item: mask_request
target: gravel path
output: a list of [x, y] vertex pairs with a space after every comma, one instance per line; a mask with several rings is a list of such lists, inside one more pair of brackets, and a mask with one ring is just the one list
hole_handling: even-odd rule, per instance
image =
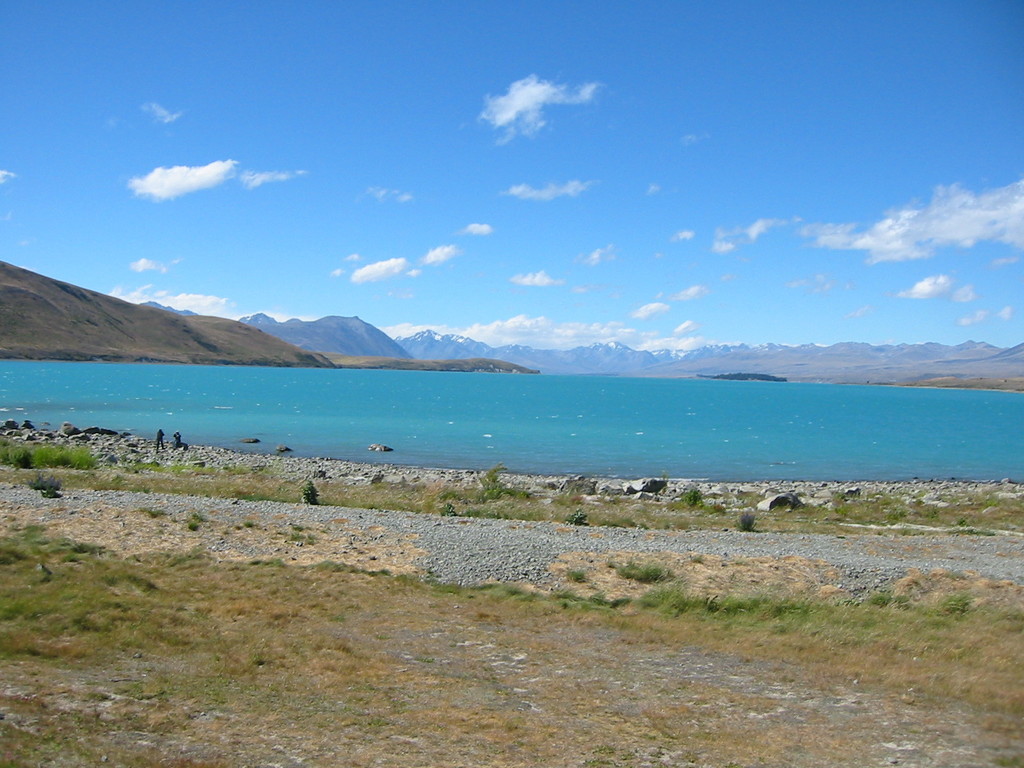
[[437, 516], [403, 512], [232, 500], [135, 492], [72, 490], [59, 499], [46, 499], [24, 486], [0, 485], [0, 520], [6, 510], [31, 509], [35, 519], [44, 524], [69, 516], [86, 516], [90, 510], [105, 506], [124, 510], [159, 509], [170, 518], [183, 520], [196, 511], [212, 521], [239, 526], [244, 520], [257, 520], [262, 527], [288, 528], [294, 525], [329, 527], [343, 518], [346, 530], [357, 530], [370, 538], [390, 535], [413, 541], [415, 548], [423, 552], [414, 563], [417, 568], [440, 582], [468, 585], [491, 581], [550, 585], [553, 578], [548, 566], [561, 555], [572, 552], [698, 553], [732, 558], [796, 556], [825, 561], [840, 570], [843, 588], [857, 596], [884, 587], [911, 570], [977, 571], [982, 577], [1024, 584], [1024, 537], [1012, 535], [878, 535], [872, 533], [845, 535], [746, 533], [735, 531], [656, 531], [635, 529], [576, 527], [555, 523]]

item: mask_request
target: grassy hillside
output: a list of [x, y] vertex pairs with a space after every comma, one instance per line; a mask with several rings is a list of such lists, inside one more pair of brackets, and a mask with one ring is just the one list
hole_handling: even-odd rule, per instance
[[15, 359], [134, 362], [154, 362], [319, 367], [332, 367], [328, 360], [319, 355], [307, 352], [249, 326], [228, 319], [200, 316], [182, 316], [154, 308], [136, 305], [0, 262], [0, 358]]

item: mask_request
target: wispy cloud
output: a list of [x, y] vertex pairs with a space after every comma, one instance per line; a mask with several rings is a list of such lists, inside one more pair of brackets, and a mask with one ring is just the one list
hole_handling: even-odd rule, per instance
[[687, 134], [681, 137], [681, 143], [685, 146], [690, 146], [705, 140], [709, 138], [709, 134], [705, 133], [701, 134]]
[[534, 273], [518, 274], [510, 278], [510, 282], [520, 286], [545, 287], [560, 285], [564, 284], [566, 280], [552, 278], [543, 270]]
[[152, 301], [179, 310], [188, 310], [198, 314], [234, 318], [235, 303], [227, 298], [210, 295], [183, 293], [173, 294], [165, 290], [154, 290], [154, 286], [150, 284], [131, 290], [126, 290], [118, 286], [110, 291], [108, 295], [137, 304], [141, 304]]
[[987, 310], [977, 310], [977, 311], [969, 315], [961, 317], [956, 320], [956, 324], [960, 326], [971, 326], [985, 321], [992, 314]]
[[1002, 242], [1017, 248], [1024, 248], [1024, 180], [977, 195], [957, 185], [937, 187], [929, 204], [924, 206], [910, 204], [887, 212], [883, 218], [863, 231], [854, 224], [815, 224], [804, 227], [801, 234], [814, 238], [814, 245], [830, 249], [861, 250], [867, 253], [866, 263], [871, 264], [887, 261], [903, 261], [930, 257], [937, 248], [951, 246], [970, 248], [982, 241]]
[[843, 318], [850, 319], [855, 319], [864, 317], [874, 312], [874, 306], [870, 305], [865, 305], [854, 310], [846, 314]]
[[445, 262], [461, 254], [461, 249], [454, 245], [443, 245], [431, 249], [421, 260], [421, 264], [434, 266]]
[[679, 230], [672, 235], [670, 239], [671, 242], [675, 242], [688, 241], [694, 238], [696, 233], [692, 230]]
[[146, 258], [142, 258], [128, 265], [130, 269], [137, 272], [152, 271], [156, 271], [162, 273], [167, 273], [169, 268], [165, 265], [159, 262]]
[[479, 117], [496, 129], [504, 130], [498, 143], [506, 143], [518, 135], [533, 136], [546, 124], [544, 110], [548, 105], [565, 104], [583, 104], [593, 99], [599, 87], [599, 83], [591, 82], [574, 88], [569, 86], [539, 79], [534, 73], [527, 77], [512, 83], [504, 95], [485, 97], [485, 106]]
[[757, 220], [749, 226], [729, 229], [717, 228], [712, 248], [714, 252], [724, 254], [735, 250], [738, 246], [752, 244], [762, 235], [773, 228], [791, 223], [788, 219], [779, 219], [763, 218]]
[[414, 197], [411, 193], [395, 189], [391, 189], [377, 186], [373, 186], [366, 189], [364, 194], [374, 198], [379, 202], [393, 201], [403, 203], [411, 201]]
[[671, 307], [665, 303], [657, 302], [652, 302], [644, 305], [631, 312], [630, 315], [633, 319], [646, 320], [650, 318], [664, 313], [670, 311]]
[[308, 172], [304, 170], [297, 170], [295, 171], [266, 171], [262, 172], [248, 171], [243, 172], [240, 177], [241, 183], [248, 189], [254, 189], [267, 183], [287, 181], [298, 176], [306, 175]]
[[471, 223], [459, 231], [457, 234], [464, 235], [486, 236], [493, 233], [494, 229], [491, 225], [482, 223]]
[[699, 299], [711, 292], [707, 285], [697, 284], [676, 293], [668, 298], [672, 301], [689, 301]]
[[1011, 256], [1009, 257], [997, 258], [993, 260], [990, 265], [993, 268], [999, 268], [1016, 263], [1020, 260], [1020, 256]]
[[596, 249], [588, 254], [582, 254], [577, 257], [577, 261], [588, 266], [596, 266], [604, 262], [615, 260], [617, 257], [614, 244], [610, 244], [604, 247]]
[[370, 282], [376, 282], [393, 278], [409, 270], [410, 264], [406, 258], [393, 258], [372, 263], [355, 270], [350, 277], [351, 282], [358, 284]]
[[1013, 307], [1008, 305], [996, 313], [996, 316], [1005, 321], [1008, 321], [1012, 319], [1014, 314], [1014, 310]]
[[787, 287], [794, 288], [804, 288], [809, 293], [816, 294], [829, 293], [836, 284], [836, 281], [824, 274], [819, 273], [809, 278], [798, 279], [786, 283]]
[[562, 196], [575, 197], [585, 191], [596, 182], [588, 181], [571, 180], [563, 184], [550, 183], [545, 187], [538, 189], [526, 184], [514, 185], [503, 193], [521, 199], [539, 201], [549, 201]]
[[158, 167], [145, 176], [129, 179], [128, 186], [136, 196], [148, 198], [155, 201], [162, 201], [176, 198], [189, 193], [218, 186], [235, 175], [237, 160], [215, 161], [204, 166], [188, 166]]
[[160, 123], [167, 124], [171, 123], [179, 119], [185, 113], [181, 111], [177, 112], [172, 112], [155, 102], [149, 102], [142, 105], [141, 109], [152, 116], [155, 121]]
[[16, 178], [17, 175], [13, 172], [6, 170], [0, 170], [0, 184], [3, 184], [12, 179]]
[[647, 188], [646, 193], [649, 196], [657, 195], [661, 192], [662, 188], [660, 184], [656, 183], [650, 183]]

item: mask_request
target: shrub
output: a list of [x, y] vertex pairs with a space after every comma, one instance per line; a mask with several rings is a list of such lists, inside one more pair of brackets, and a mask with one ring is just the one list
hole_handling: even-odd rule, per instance
[[45, 477], [40, 473], [37, 473], [35, 478], [28, 483], [28, 487], [34, 490], [38, 490], [44, 498], [58, 498], [62, 495], [59, 492], [62, 486], [60, 481], [53, 476]]
[[630, 562], [616, 567], [616, 574], [622, 578], [633, 580], [642, 583], [655, 583], [672, 579], [674, 574], [671, 569], [654, 562], [642, 563]]
[[307, 480], [302, 488], [301, 493], [302, 502], [309, 505], [319, 505], [319, 494], [317, 489], [312, 480]]
[[703, 503], [703, 496], [701, 490], [695, 487], [693, 487], [686, 490], [682, 496], [683, 503], [690, 507], [700, 507]]
[[503, 464], [499, 463], [487, 471], [481, 479], [481, 500], [486, 501], [496, 500], [506, 496], [516, 498], [526, 498], [530, 495], [525, 491], [508, 487], [502, 481], [499, 475], [507, 469]]
[[192, 531], [197, 530], [202, 522], [205, 522], [205, 517], [197, 512], [193, 511], [190, 515], [187, 521], [187, 528]]
[[449, 503], [445, 503], [441, 510], [440, 515], [446, 517], [455, 516], [459, 516], [453, 504]]
[[566, 574], [568, 580], [575, 583], [581, 583], [587, 580], [586, 572], [581, 569], [569, 570]]
[[740, 531], [748, 532], [752, 532], [755, 530], [756, 516], [752, 511], [745, 511], [739, 515], [738, 526]]
[[27, 446], [15, 445], [8, 443], [0, 444], [0, 463], [21, 469], [26, 469], [32, 467], [32, 452]]
[[588, 514], [581, 509], [577, 509], [567, 517], [566, 522], [567, 524], [579, 526], [585, 526], [589, 525]]

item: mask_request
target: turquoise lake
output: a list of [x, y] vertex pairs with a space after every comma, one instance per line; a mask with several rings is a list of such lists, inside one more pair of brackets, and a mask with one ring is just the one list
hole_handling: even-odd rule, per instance
[[[240, 438], [260, 438], [258, 450], [267, 452], [284, 443], [297, 455], [436, 467], [485, 468], [502, 463], [513, 471], [622, 477], [659, 476], [721, 480], [797, 479], [850, 481], [946, 478], [996, 480], [1006, 477], [1024, 481], [1024, 395], [1014, 393], [862, 386], [663, 379], [82, 363], [0, 362], [0, 418], [105, 427], [151, 437], [161, 427], [168, 435], [179, 430], [185, 441], [251, 451]], [[393, 446], [393, 453], [375, 454], [366, 450], [371, 442]]]

